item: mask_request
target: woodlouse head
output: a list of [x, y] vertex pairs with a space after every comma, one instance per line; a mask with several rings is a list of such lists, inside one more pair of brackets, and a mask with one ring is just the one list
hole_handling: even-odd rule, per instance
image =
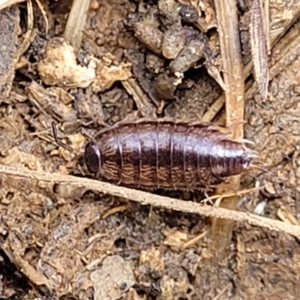
[[84, 158], [86, 166], [89, 172], [94, 174], [98, 173], [101, 165], [101, 154], [98, 146], [94, 142], [90, 142], [86, 145], [84, 153]]

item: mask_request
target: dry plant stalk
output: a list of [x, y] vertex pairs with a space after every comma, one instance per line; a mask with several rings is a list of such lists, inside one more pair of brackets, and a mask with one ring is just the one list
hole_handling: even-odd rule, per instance
[[156, 115], [156, 111], [155, 107], [152, 103], [148, 96], [144, 93], [139, 84], [137, 84], [136, 80], [132, 78], [127, 79], [129, 80], [124, 80], [121, 82], [123, 86], [129, 95], [131, 95], [135, 102], [139, 111], [143, 117], [155, 117]]
[[203, 216], [240, 222], [246, 222], [252, 225], [290, 234], [300, 239], [300, 226], [294, 225], [280, 221], [266, 218], [249, 213], [241, 212], [213, 206], [204, 206], [200, 204], [189, 201], [184, 201], [168, 197], [161, 196], [141, 191], [118, 186], [108, 183], [86, 178], [81, 178], [69, 175], [65, 175], [57, 173], [52, 173], [41, 171], [36, 171], [10, 166], [0, 165], [0, 177], [11, 176], [15, 178], [22, 178], [25, 180], [30, 180], [33, 185], [36, 180], [36, 184], [43, 183], [59, 184], [66, 185], [72, 188], [83, 188], [100, 192], [118, 197], [124, 198], [130, 201], [134, 201], [146, 205], [188, 213], [198, 214]]
[[[283, 39], [278, 42], [272, 49], [272, 52], [275, 53], [275, 57], [271, 59], [272, 64], [269, 68], [269, 81], [275, 78], [281, 72], [296, 60], [300, 55], [300, 49], [299, 45], [300, 41], [300, 23], [298, 23], [285, 35]], [[247, 99], [251, 97], [257, 90], [257, 83], [251, 84], [247, 85], [245, 97]]]
[[[300, 5], [298, 10], [293, 11], [293, 17], [286, 22], [284, 29], [277, 35], [270, 38], [270, 47], [275, 55], [276, 59], [270, 59], [270, 63], [273, 64], [270, 68], [269, 73], [269, 81], [279, 74], [282, 69], [284, 69], [294, 61], [299, 55], [299, 41], [300, 37], [299, 33], [300, 29], [300, 24], [296, 23], [291, 29], [291, 27], [300, 16]], [[202, 117], [201, 120], [203, 122], [211, 122], [224, 106], [225, 100], [224, 95], [221, 95], [209, 108]], [[257, 84], [253, 81], [249, 81], [246, 87], [247, 92], [246, 93], [245, 99], [249, 98], [257, 89]], [[244, 69], [244, 80], [248, 77], [252, 70], [253, 64], [251, 60]], [[268, 7], [268, 1], [264, 4]], [[270, 14], [265, 13], [266, 17]]]
[[81, 46], [82, 38], [87, 15], [90, 4], [90, 0], [74, 0], [72, 6], [64, 32], [64, 38], [71, 43], [72, 46], [77, 50], [79, 50]]
[[264, 14], [265, 26], [266, 44], [267, 50], [267, 54], [270, 55], [271, 53], [271, 46], [270, 29], [270, 5], [269, 0], [265, 0], [263, 12]]
[[[233, 126], [233, 138], [238, 139], [243, 137], [244, 103], [244, 77], [241, 54], [240, 41], [239, 39], [237, 9], [235, 0], [230, 0], [226, 1], [220, 0], [216, 0], [215, 2], [217, 21], [217, 26], [219, 34], [220, 45], [222, 60], [222, 66], [224, 77], [224, 82], [227, 87], [225, 92], [226, 110], [226, 126]], [[233, 222], [228, 220], [213, 219], [212, 230], [212, 234], [215, 244], [215, 250], [220, 251], [230, 242], [232, 234]], [[238, 200], [236, 196], [222, 201], [221, 206], [231, 209], [236, 209]], [[240, 180], [239, 176], [231, 178], [231, 187], [236, 190], [240, 190]], [[222, 187], [216, 191], [221, 195], [224, 191]]]
[[251, 48], [253, 65], [254, 67], [254, 76], [258, 86], [258, 90], [264, 99], [267, 97], [268, 91], [269, 74], [268, 65], [267, 43], [266, 32], [266, 23], [264, 19], [263, 10], [261, 0], [253, 0], [250, 11], [251, 12], [250, 31]]

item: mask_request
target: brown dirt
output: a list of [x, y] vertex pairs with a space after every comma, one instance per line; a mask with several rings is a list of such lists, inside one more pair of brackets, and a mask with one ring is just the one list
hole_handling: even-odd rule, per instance
[[[145, 117], [170, 117], [199, 120], [223, 93], [221, 77], [210, 77], [211, 72], [222, 72], [214, 7], [210, 0], [202, 1], [202, 16], [190, 5], [179, 11], [181, 3], [188, 5], [189, 1], [174, 2], [167, 0], [142, 5], [128, 0], [92, 1], [88, 15], [81, 48], [77, 53], [62, 37], [70, 8], [65, 1], [43, 1], [49, 25], [49, 33], [45, 34], [45, 21], [38, 7], [34, 1], [34, 30], [27, 34], [27, 7], [23, 2], [0, 12], [0, 38], [1, 42], [0, 69], [0, 164], [33, 170], [70, 174], [80, 177], [88, 176], [82, 157], [82, 150], [90, 135], [121, 120]], [[299, 239], [288, 234], [250, 225], [245, 222], [235, 224], [231, 243], [221, 253], [213, 252], [211, 247], [214, 237], [209, 230], [210, 220], [202, 216], [152, 207], [81, 188], [75, 189], [67, 185], [41, 182], [36, 183], [35, 179], [14, 178], [0, 172], [0, 299], [286, 299], [300, 299], [300, 254]], [[250, 188], [264, 184], [267, 188], [240, 197], [237, 209], [256, 213], [268, 218], [277, 219], [299, 226], [298, 194], [300, 183], [299, 165], [300, 109], [299, 103], [300, 59], [297, 54], [292, 62], [271, 78], [268, 97], [264, 100], [255, 90], [247, 94], [245, 109], [245, 138], [254, 142], [259, 156], [270, 172], [253, 172], [242, 178], [242, 188]], [[270, 24], [272, 42], [292, 18], [297, 19], [298, 6], [287, 1], [270, 1], [270, 19], [275, 21]], [[249, 36], [249, 7], [241, 0], [239, 17], [244, 67], [251, 59]], [[197, 201], [204, 196], [199, 193], [156, 191], [154, 193], [191, 201]], [[56, 145], [50, 128], [53, 122], [57, 123], [58, 138], [73, 148], [74, 152]], [[224, 124], [224, 108], [214, 118], [215, 123]], [[172, 38], [175, 33], [181, 48], [176, 50]], [[278, 53], [271, 53], [270, 64], [275, 64]]]

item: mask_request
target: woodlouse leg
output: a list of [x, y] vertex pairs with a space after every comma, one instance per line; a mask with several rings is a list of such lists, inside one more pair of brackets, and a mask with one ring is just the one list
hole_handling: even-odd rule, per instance
[[170, 173], [170, 177], [171, 185], [173, 189], [175, 188], [173, 178], [173, 156], [174, 140], [173, 142], [175, 127], [176, 129], [176, 123], [175, 125], [171, 127], [172, 132], [171, 130], [169, 137], [170, 135], [170, 171], [171, 169]]
[[155, 148], [156, 164], [156, 173], [155, 171], [156, 178], [155, 183], [156, 181], [156, 186], [159, 190], [160, 186], [158, 174], [159, 166], [159, 161], [158, 157], [159, 149], [158, 132], [158, 121], [155, 125], [155, 133], [156, 131], [155, 138], [155, 146], [156, 150]]
[[214, 206], [214, 203], [207, 193], [208, 192], [204, 191], [204, 194], [206, 198], [208, 203], [213, 206]]
[[223, 198], [221, 197], [219, 197], [219, 199], [218, 197], [213, 205], [213, 207], [219, 207], [220, 204]]
[[244, 124], [246, 124], [246, 122], [244, 119], [243, 121], [237, 122], [235, 122], [226, 127], [230, 132], [232, 132], [238, 127]]
[[262, 163], [255, 161], [253, 163], [252, 161], [249, 167], [255, 169], [257, 169], [266, 173], [268, 173], [272, 175], [274, 175], [274, 173], [270, 171], [265, 168], [264, 167], [263, 163]]
[[119, 139], [119, 137], [116, 133], [115, 137], [117, 145], [118, 152], [119, 158], [120, 156], [121, 165], [119, 171], [119, 180], [117, 184], [117, 185], [121, 185], [122, 183], [122, 178], [123, 162], [123, 149]]
[[141, 177], [142, 163], [142, 159], [141, 155], [142, 151], [141, 140], [139, 134], [139, 133], [136, 126], [135, 125], [135, 129], [137, 136], [138, 134], [138, 145], [139, 161], [139, 174], [138, 178], [137, 187], [140, 188]]

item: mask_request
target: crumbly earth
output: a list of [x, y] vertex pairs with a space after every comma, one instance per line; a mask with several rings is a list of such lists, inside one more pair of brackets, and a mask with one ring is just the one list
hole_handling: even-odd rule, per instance
[[[77, 53], [62, 38], [69, 8], [66, 1], [43, 1], [49, 24], [49, 32], [45, 35], [45, 22], [38, 7], [34, 2], [34, 30], [30, 35], [28, 47], [21, 43], [25, 40], [27, 9], [21, 4], [0, 12], [0, 32], [5, 29], [6, 38], [1, 41], [11, 55], [0, 56], [1, 97], [0, 102], [0, 164], [10, 165], [79, 176], [88, 176], [82, 157], [82, 150], [90, 135], [121, 120], [165, 116], [198, 120], [222, 93], [222, 81], [217, 77], [210, 77], [211, 71], [220, 70], [220, 52], [214, 27], [215, 17], [212, 1], [201, 1], [202, 15], [186, 1], [161, 1], [149, 4], [126, 0], [95, 1], [90, 4], [81, 50]], [[231, 243], [221, 254], [211, 251], [212, 236], [209, 230], [210, 220], [200, 216], [147, 207], [118, 198], [82, 189], [72, 190], [69, 186], [40, 183], [35, 180], [17, 179], [0, 173], [0, 299], [217, 299], [300, 299], [300, 242], [295, 237], [242, 223], [235, 226]], [[245, 110], [245, 138], [254, 142], [260, 157], [271, 173], [250, 174], [243, 178], [243, 188], [266, 184], [266, 191], [249, 194], [241, 199], [238, 209], [258, 212], [269, 218], [286, 220], [299, 225], [298, 199], [300, 182], [299, 165], [300, 110], [299, 103], [300, 59], [297, 59], [270, 82], [268, 99], [263, 100], [255, 93], [247, 100]], [[276, 31], [297, 8], [288, 1], [270, 1]], [[251, 61], [247, 31], [249, 18], [244, 1], [240, 1], [240, 24], [244, 63]], [[198, 200], [198, 193], [156, 191], [161, 194], [188, 200]], [[51, 129], [53, 121], [57, 124], [58, 138], [72, 147], [73, 151], [56, 145]], [[173, 48], [173, 34], [177, 35], [181, 49]], [[222, 110], [217, 117], [221, 122], [224, 116]]]

